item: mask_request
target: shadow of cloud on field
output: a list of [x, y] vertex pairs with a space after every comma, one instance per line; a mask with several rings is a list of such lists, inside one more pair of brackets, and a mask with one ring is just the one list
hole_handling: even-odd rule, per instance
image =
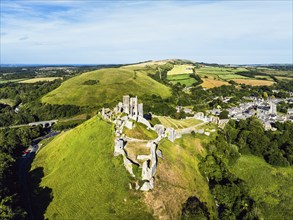
[[30, 177], [31, 197], [32, 210], [33, 214], [33, 219], [45, 219], [44, 215], [48, 206], [53, 199], [53, 193], [51, 188], [47, 187], [43, 187], [40, 185], [41, 181], [44, 176], [44, 174], [43, 167], [39, 167], [29, 172]]

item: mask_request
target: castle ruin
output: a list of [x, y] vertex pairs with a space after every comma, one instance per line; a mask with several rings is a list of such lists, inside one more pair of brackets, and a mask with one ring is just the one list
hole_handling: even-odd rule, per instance
[[136, 97], [130, 97], [129, 95], [125, 95], [124, 97], [123, 95], [123, 102], [119, 102], [117, 106], [116, 106], [114, 110], [116, 113], [123, 112], [127, 114], [131, 118], [137, 121], [138, 117], [143, 117], [143, 105], [142, 103], [138, 103], [138, 99], [136, 95]]

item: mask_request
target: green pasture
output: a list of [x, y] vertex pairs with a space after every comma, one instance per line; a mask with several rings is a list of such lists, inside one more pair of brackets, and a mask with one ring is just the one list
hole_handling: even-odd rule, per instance
[[102, 120], [96, 116], [87, 121], [74, 129], [62, 133], [56, 137], [42, 149], [37, 155], [30, 170], [32, 181], [33, 192], [32, 199], [33, 209], [36, 214], [35, 218], [39, 219], [43, 218], [48, 219], [125, 219], [126, 215], [128, 219], [151, 219], [151, 216], [143, 202], [141, 193], [129, 189], [130, 176], [123, 165], [122, 157], [113, 157], [113, 143], [114, 138], [112, 125]]
[[206, 77], [224, 80], [226, 80], [228, 81], [232, 79], [237, 79], [248, 78], [240, 75], [237, 75], [237, 72], [246, 71], [248, 70], [245, 68], [241, 68], [223, 67], [211, 67], [205, 66], [207, 67], [202, 67], [198, 69], [196, 69], [196, 74], [197, 74], [201, 77]]
[[191, 86], [192, 84], [197, 82], [197, 80], [191, 77], [190, 78], [190, 74], [181, 74], [177, 75], [169, 75], [168, 74], [167, 79], [173, 84], [179, 83], [183, 85], [184, 83], [187, 86]]
[[168, 71], [167, 75], [169, 76], [170, 75], [188, 74], [194, 73], [193, 72], [193, 68], [195, 68], [191, 65], [174, 65], [173, 69], [169, 71]]

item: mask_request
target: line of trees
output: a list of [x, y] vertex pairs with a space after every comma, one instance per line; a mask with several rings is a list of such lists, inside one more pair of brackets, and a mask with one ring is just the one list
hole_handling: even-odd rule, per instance
[[27, 216], [21, 196], [20, 185], [17, 174], [18, 170], [18, 164], [17, 160], [20, 156], [22, 151], [31, 144], [32, 140], [42, 135], [44, 135], [44, 131], [40, 126], [30, 128], [26, 127], [14, 129], [1, 129], [0, 132], [0, 219], [23, 219]]

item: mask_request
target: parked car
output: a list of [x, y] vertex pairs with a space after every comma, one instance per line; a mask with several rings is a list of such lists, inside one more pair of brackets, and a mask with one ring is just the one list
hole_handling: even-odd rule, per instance
[[28, 149], [24, 151], [23, 150], [22, 155], [23, 157], [27, 155], [27, 154], [31, 152], [32, 151]]

